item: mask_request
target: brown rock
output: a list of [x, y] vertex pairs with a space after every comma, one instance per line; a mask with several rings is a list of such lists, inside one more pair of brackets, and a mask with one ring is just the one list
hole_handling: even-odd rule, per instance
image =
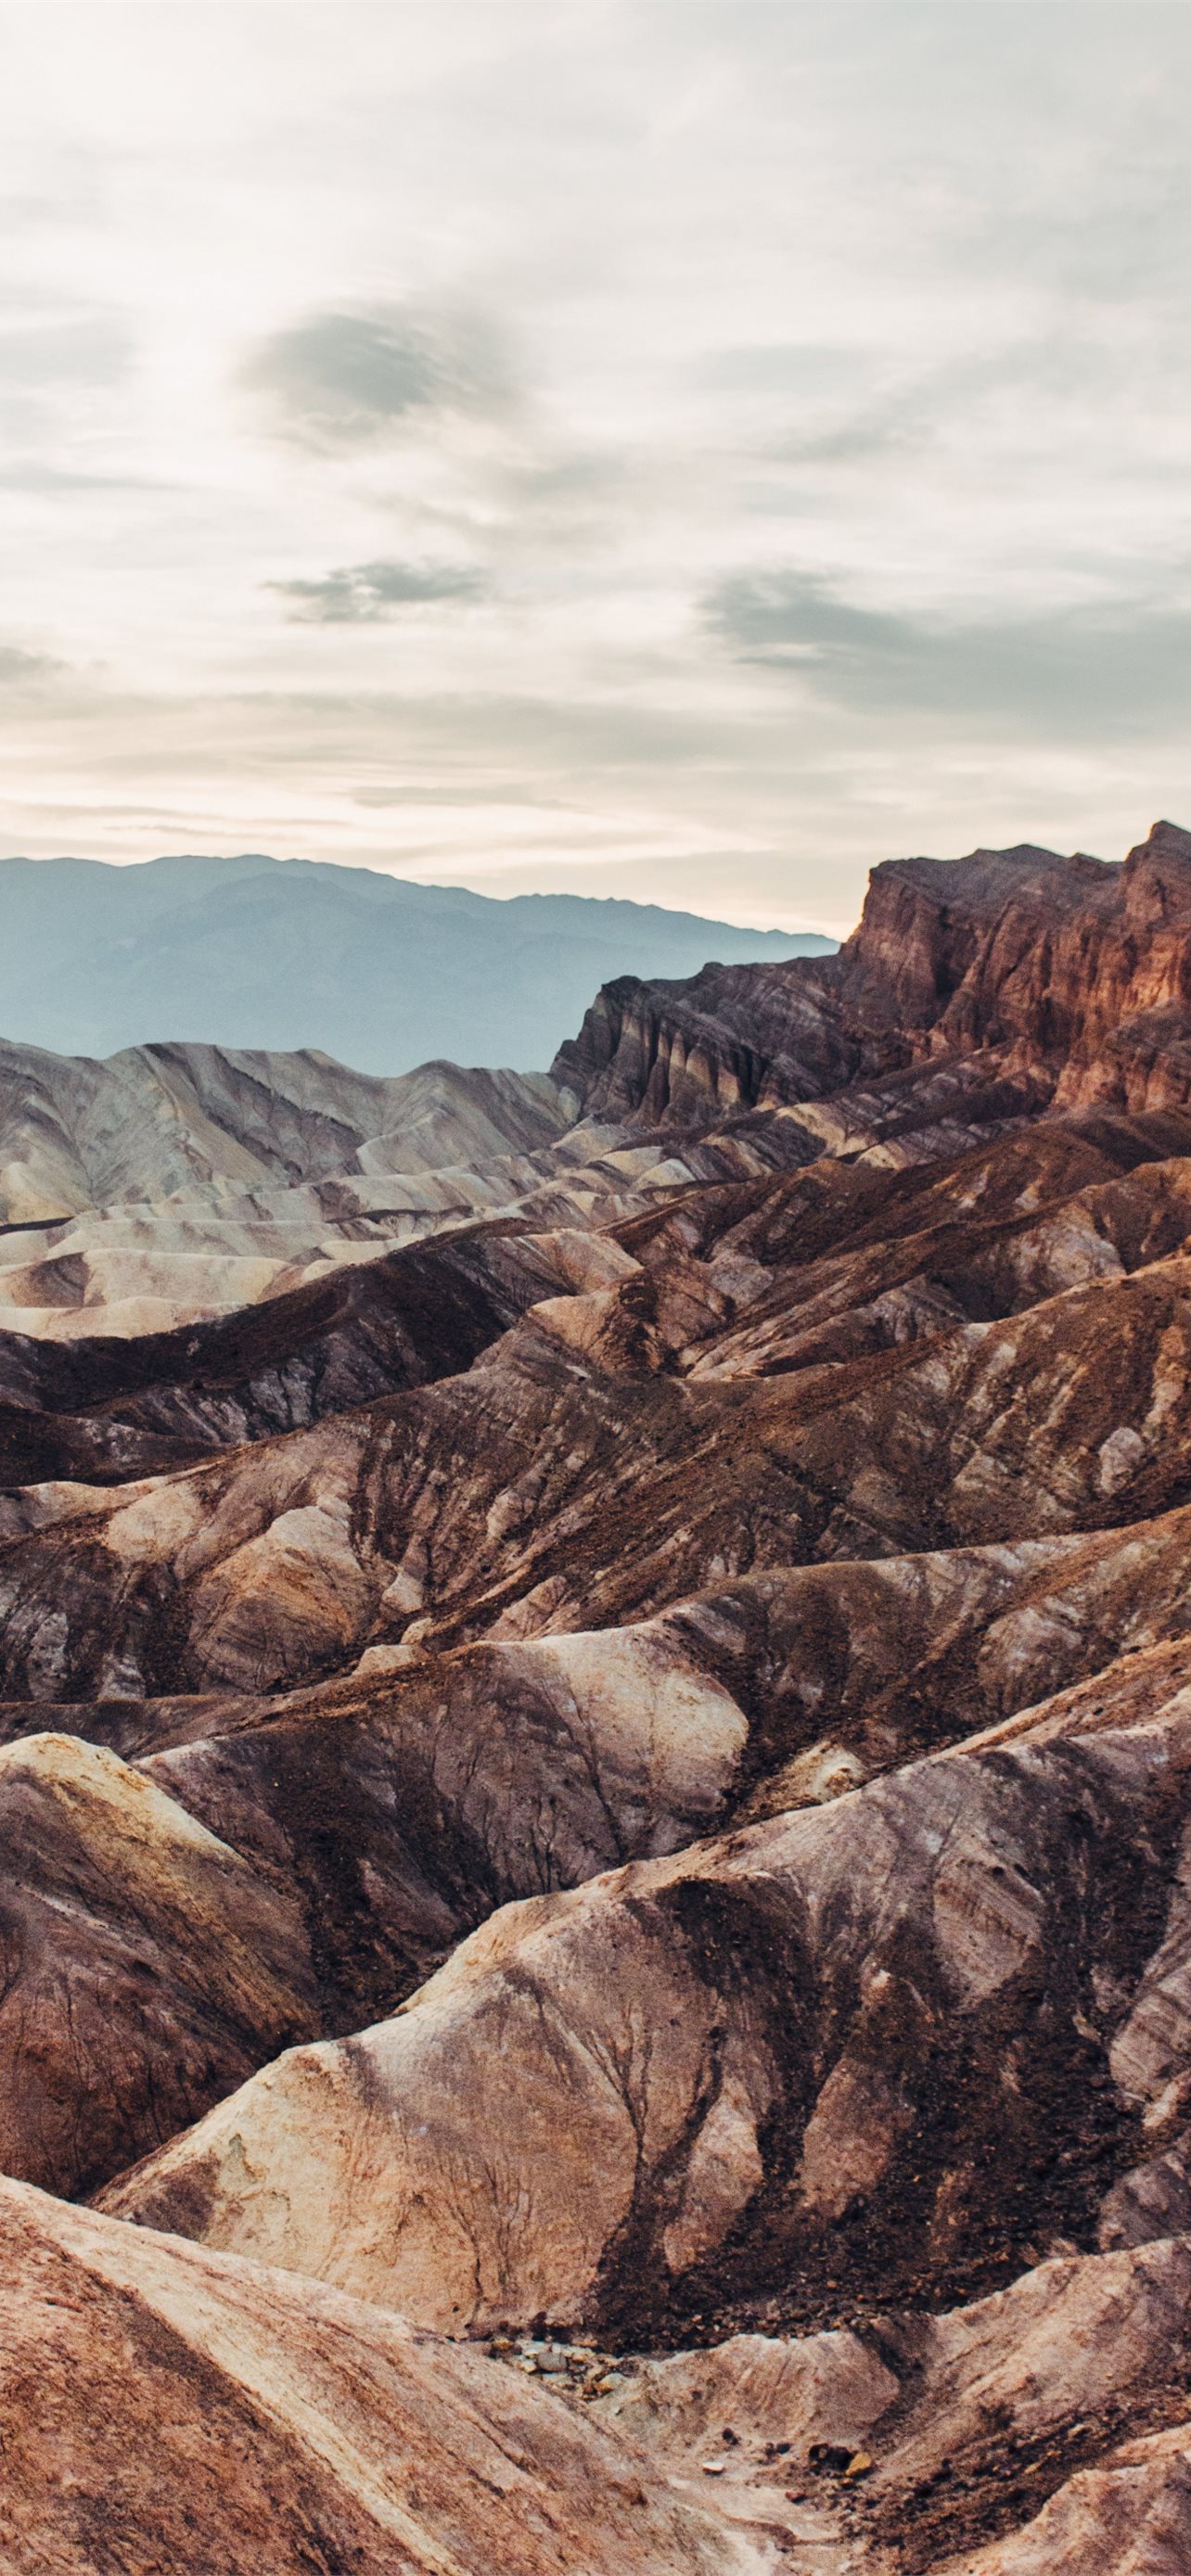
[[0, 2553], [14, 2576], [87, 2576], [117, 2566], [124, 2576], [217, 2567], [221, 2576], [309, 2576], [309, 2570], [369, 2570], [369, 2576], [466, 2576], [482, 2565], [516, 2576], [727, 2576], [740, 2565], [723, 2526], [668, 2492], [633, 2446], [612, 2439], [538, 2386], [471, 2351], [418, 2337], [397, 2318], [297, 2280], [80, 2213], [16, 2183], [0, 2183], [0, 2375], [5, 2397]]
[[84, 2190], [192, 2119], [286, 2041], [310, 2026], [315, 1988], [301, 1918], [295, 1903], [143, 1776], [110, 1754], [65, 1736], [41, 1733], [0, 1750], [0, 1941], [4, 1958], [0, 2002], [0, 2157], [5, 2171], [69, 2194]]
[[990, 2257], [1001, 2278], [1045, 2210], [1051, 2232], [1093, 2242], [1099, 2202], [1191, 2076], [1191, 2002], [1180, 1872], [1191, 1720], [1178, 1700], [1150, 1727], [923, 1761], [845, 1798], [495, 1914], [397, 2017], [344, 2044], [296, 2050], [106, 2192], [108, 2210], [314, 2273], [448, 2331], [480, 2330], [548, 2314], [559, 2323], [653, 2332], [707, 2301], [778, 2302], [789, 2317], [956, 2280]]

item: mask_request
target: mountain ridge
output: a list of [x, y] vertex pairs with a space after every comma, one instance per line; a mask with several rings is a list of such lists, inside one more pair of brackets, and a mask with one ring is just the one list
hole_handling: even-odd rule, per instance
[[596, 984], [633, 959], [686, 973], [713, 954], [730, 959], [828, 952], [835, 944], [817, 935], [756, 931], [622, 900], [561, 894], [490, 898], [462, 888], [436, 888], [364, 868], [246, 854], [236, 860], [181, 856], [125, 866], [72, 858], [0, 861], [0, 1026], [12, 1041], [102, 1057], [132, 1045], [178, 1040], [290, 1052], [316, 1046], [363, 1071], [392, 1077], [434, 1056], [534, 1070], [547, 1064]]

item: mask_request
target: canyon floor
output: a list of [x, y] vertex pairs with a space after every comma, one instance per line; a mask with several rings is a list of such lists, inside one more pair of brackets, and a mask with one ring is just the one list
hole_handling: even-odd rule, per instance
[[1161, 823], [1121, 866], [1028, 848], [876, 869], [860, 927], [838, 955], [607, 985], [547, 1076], [427, 1067], [387, 1082], [326, 1058], [162, 1044], [95, 1062], [0, 1046], [0, 2560], [25, 2576], [405, 2576], [1172, 2576], [1191, 2567], [1191, 835]]

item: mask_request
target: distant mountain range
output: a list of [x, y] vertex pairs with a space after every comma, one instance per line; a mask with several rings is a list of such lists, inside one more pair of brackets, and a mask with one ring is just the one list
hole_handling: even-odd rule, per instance
[[832, 953], [837, 943], [821, 936], [754, 931], [630, 901], [551, 894], [495, 900], [465, 890], [429, 887], [363, 869], [250, 854], [232, 859], [182, 855], [124, 867], [73, 858], [0, 861], [0, 1037], [95, 1057], [162, 1038], [277, 1051], [317, 1046], [362, 1071], [393, 1076], [432, 1058], [533, 1070], [548, 1066], [561, 1041], [572, 1034], [598, 986], [628, 972], [651, 978], [685, 978], [712, 960], [728, 964]]

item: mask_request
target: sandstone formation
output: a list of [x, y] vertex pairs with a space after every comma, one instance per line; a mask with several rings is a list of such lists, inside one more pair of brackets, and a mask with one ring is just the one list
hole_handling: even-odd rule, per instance
[[3, 1992], [0, 1998], [0, 2151], [4, 2171], [67, 2193], [85, 2190], [155, 2140], [167, 2137], [285, 2040], [310, 2025], [316, 1990], [298, 1906], [147, 1779], [111, 1755], [69, 1736], [46, 1733], [20, 1739], [0, 1752], [0, 1933], [3, 1943]]
[[1188, 948], [1191, 925], [1191, 835], [1163, 821], [1119, 868], [1079, 855], [1069, 859], [1034, 847], [978, 852], [958, 864], [915, 858], [875, 868], [861, 924], [836, 957], [788, 969], [759, 966], [711, 967], [682, 985], [646, 984], [627, 976], [601, 993], [576, 1040], [561, 1048], [554, 1070], [590, 1115], [638, 1113], [690, 1123], [730, 1104], [750, 1107], [812, 1101], [937, 1060], [979, 1058], [984, 1075], [1028, 1076], [1066, 1105], [1102, 1101], [1133, 1109], [1184, 1102], [1191, 1077]]
[[[1120, 868], [1028, 849], [877, 870], [861, 927], [839, 956], [608, 987], [547, 1080], [424, 1070], [386, 1085], [328, 1063], [162, 1046], [106, 1067], [12, 1062], [1, 1124], [23, 1190], [0, 1279], [0, 2162], [13, 2178], [8, 2265], [81, 2263], [98, 2287], [55, 2422], [74, 2445], [122, 2335], [131, 2410], [159, 2410], [158, 2347], [129, 2315], [180, 2318], [196, 2386], [215, 2370], [240, 2483], [177, 2522], [111, 2465], [111, 2567], [386, 2567], [393, 2567], [863, 2569], [875, 2576], [1149, 2576], [1191, 2552], [1191, 838], [1164, 824]], [[523, 2552], [479, 2514], [471, 2431], [430, 2508], [376, 2471], [413, 2375], [443, 2427], [466, 2389], [492, 2440], [517, 2415]], [[33, 2445], [55, 2520], [14, 2524], [14, 2566], [106, 2567], [96, 2517], [67, 2520], [55, 2455]], [[303, 2525], [290, 2480], [300, 2390]], [[185, 2407], [173, 2464], [202, 2441]]]
[[865, 2328], [790, 2341], [753, 2335], [732, 2337], [712, 2349], [636, 2364], [592, 2411], [664, 2460], [680, 2492], [705, 2493], [708, 2468], [717, 2468], [715, 2503], [744, 2532], [787, 2535], [792, 2559], [878, 2570], [1019, 2571], [1058, 2567], [1072, 2576], [1100, 2576], [1108, 2569], [1180, 2567], [1190, 2544], [1187, 2388], [1191, 2240], [1175, 2236], [1129, 2256], [1051, 2259], [996, 2296], [943, 2315], [885, 2314]]
[[[628, 1629], [571, 1633], [411, 1660], [374, 1648], [358, 1674], [280, 1699], [202, 1698], [73, 1705], [57, 1722], [140, 1760], [137, 1770], [109, 1761], [104, 1776], [118, 1804], [152, 1781], [161, 1828], [193, 1818], [247, 1869], [221, 1882], [223, 1915], [209, 1937], [234, 1947], [254, 1934], [247, 1910], [265, 1888], [280, 1892], [309, 2035], [334, 2034], [391, 2011], [493, 1907], [582, 1881], [624, 1860], [676, 1851], [716, 1826], [821, 1804], [937, 1741], [983, 1724], [991, 1743], [1132, 1725], [1164, 1711], [1191, 1679], [1187, 1513], [1122, 1534], [798, 1570], [723, 1587]], [[71, 2100], [71, 2163], [37, 2167], [36, 2179], [59, 2182], [82, 2169], [98, 2182], [166, 2134], [157, 2092], [129, 2087], [129, 2127], [111, 2136], [96, 2068], [79, 2091], [75, 2018], [37, 2011], [45, 2080]], [[50, 1897], [76, 1854], [45, 1834], [33, 1853], [21, 1808], [13, 1859], [27, 1888]], [[274, 2053], [277, 2029], [266, 2013], [243, 2020], [233, 2078]], [[92, 1838], [90, 1869], [106, 1912], [119, 1915], [127, 1896], [102, 1836]], [[62, 1738], [22, 1738], [30, 1711], [10, 1705], [11, 1759], [63, 1760]], [[229, 2087], [226, 2061], [212, 2059], [184, 2114], [197, 2115]], [[14, 1969], [9, 2028], [19, 2049], [32, 1996], [25, 1965]], [[97, 2031], [118, 2064], [129, 2038], [115, 2015]], [[76, 1916], [70, 1951], [81, 1976], [89, 1954]], [[1037, 1707], [1046, 1678], [1069, 1685]], [[84, 1746], [65, 1747], [89, 1778]], [[171, 1978], [187, 1963], [166, 1952]]]
[[[463, 1374], [326, 1417], [308, 1430], [228, 1451], [185, 1474], [101, 1489], [75, 1478], [25, 1489], [0, 1505], [0, 1656], [8, 1695], [48, 1700], [278, 1687], [341, 1667], [375, 1644], [450, 1644], [639, 1617], [725, 1578], [805, 1563], [1038, 1538], [1160, 1515], [1184, 1496], [1191, 1467], [1186, 1391], [1191, 1264], [1180, 1240], [1185, 1203], [1169, 1118], [1052, 1124], [1034, 1155], [1019, 1131], [960, 1156], [941, 1182], [932, 1167], [842, 1173], [839, 1190], [809, 1172], [707, 1192], [702, 1224], [689, 1194], [666, 1220], [633, 1221], [604, 1238], [604, 1285], [540, 1299]], [[498, 1298], [473, 1277], [459, 1334], [483, 1338]]]
[[1000, 2294], [938, 2317], [894, 2311], [865, 2327], [793, 2340], [746, 2334], [673, 2358], [634, 2358], [603, 2374], [565, 2369], [561, 2348], [530, 2339], [500, 2359], [419, 2333], [391, 2314], [299, 2277], [80, 2211], [17, 2183], [0, 2184], [0, 2259], [7, 2292], [0, 2329], [0, 2381], [7, 2399], [0, 2543], [12, 2567], [141, 2572], [211, 2564], [233, 2576], [296, 2576], [345, 2567], [440, 2576], [496, 2566], [516, 2576], [746, 2576], [794, 2566], [873, 2571], [1062, 2570], [1089, 2576], [1182, 2565], [1188, 2544], [1186, 2376], [1191, 2239], [1174, 2236], [1126, 2255], [1052, 2258]]

